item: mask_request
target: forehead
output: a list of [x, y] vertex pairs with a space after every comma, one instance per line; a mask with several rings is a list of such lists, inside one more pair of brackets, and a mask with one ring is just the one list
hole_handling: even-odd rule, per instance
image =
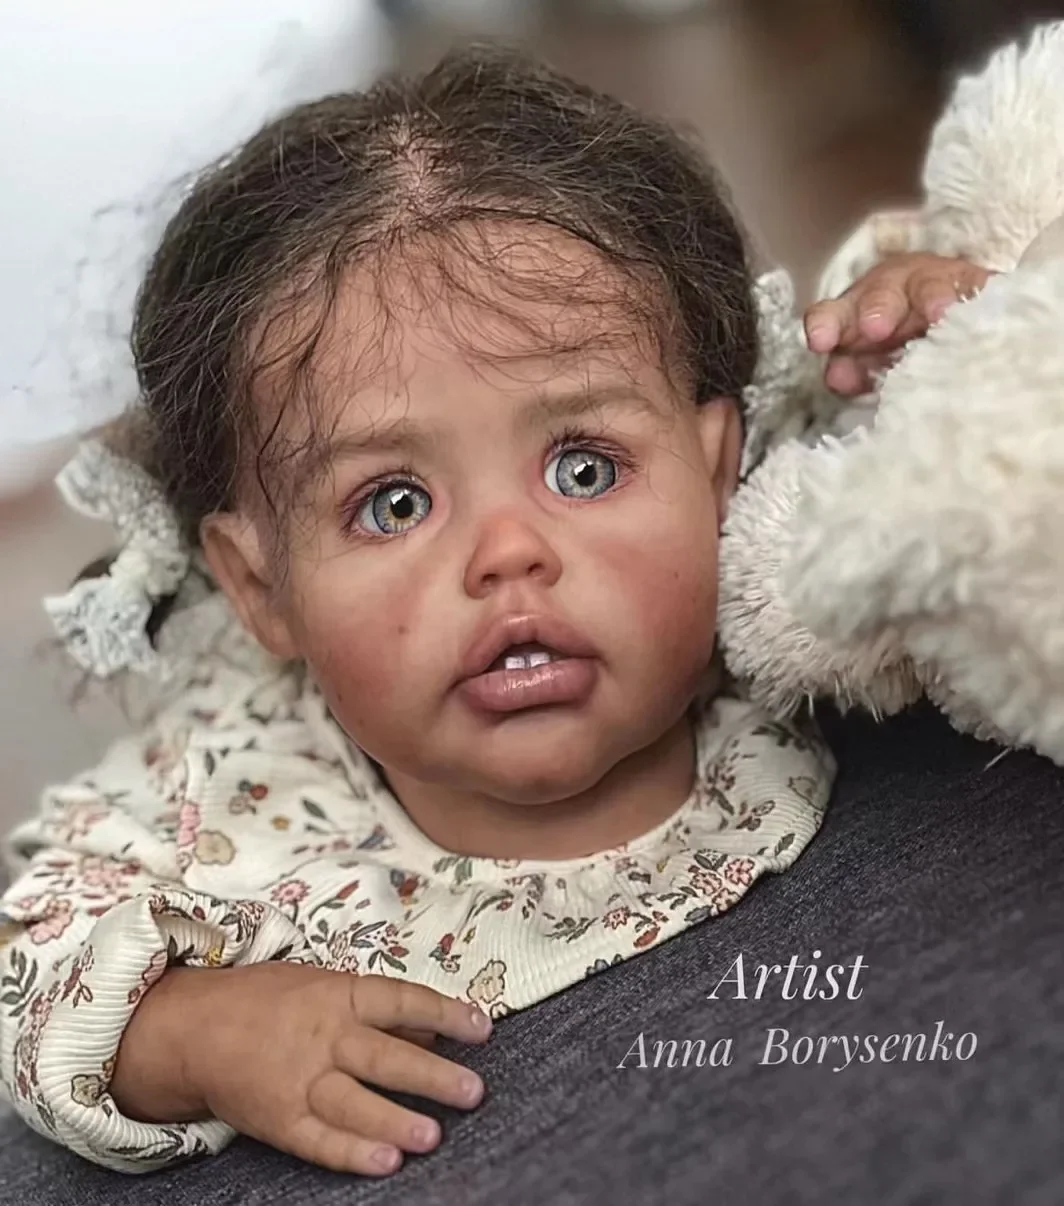
[[[337, 419], [355, 400], [419, 394], [443, 394], [446, 380], [461, 388], [462, 377], [498, 390], [524, 393], [549, 381], [664, 375], [665, 356], [660, 333], [661, 306], [653, 306], [653, 288], [610, 262], [601, 252], [574, 237], [533, 224], [506, 223], [493, 226], [478, 225], [380, 253], [349, 271], [340, 281], [324, 315], [311, 304], [300, 320], [312, 333], [312, 344], [297, 362], [303, 392], [327, 418]], [[266, 337], [265, 360], [272, 358]]]

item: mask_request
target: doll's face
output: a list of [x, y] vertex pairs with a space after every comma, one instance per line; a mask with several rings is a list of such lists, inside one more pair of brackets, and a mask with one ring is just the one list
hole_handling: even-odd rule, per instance
[[[387, 322], [378, 285], [354, 275], [338, 300], [316, 373], [329, 444], [302, 464], [301, 504], [286, 524], [285, 572], [270, 579], [263, 514], [245, 525], [237, 541], [251, 570], [219, 575], [248, 625], [277, 654], [306, 659], [338, 723], [384, 770], [513, 803], [546, 804], [586, 791], [623, 759], [654, 742], [679, 721], [703, 680], [714, 650], [719, 521], [738, 466], [738, 419], [730, 401], [712, 401], [699, 407], [679, 395], [650, 342], [625, 329], [617, 314], [566, 303], [564, 290], [539, 290], [545, 297], [487, 307], [483, 282], [476, 302], [447, 286], [429, 288], [410, 262], [388, 274]], [[590, 250], [570, 241], [516, 242], [512, 232], [500, 249], [527, 278], [563, 263], [573, 273], [606, 272]]]

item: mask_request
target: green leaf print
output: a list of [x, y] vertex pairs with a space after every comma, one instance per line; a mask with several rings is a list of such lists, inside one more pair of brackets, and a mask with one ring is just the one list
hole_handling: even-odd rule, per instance
[[387, 952], [378, 950], [373, 952], [370, 956], [368, 962], [370, 970], [373, 970], [377, 962], [382, 961], [397, 971], [405, 973], [407, 969], [404, 963]]
[[596, 919], [591, 917], [583, 917], [578, 919], [571, 917], [564, 917], [556, 922], [552, 931], [546, 935], [551, 939], [560, 939], [570, 943], [583, 936], [594, 924]]
[[505, 890], [490, 894], [480, 899], [473, 908], [469, 915], [469, 919], [471, 920], [486, 910], [507, 900], [513, 901], [514, 896], [513, 892]]
[[458, 885], [468, 881], [472, 875], [472, 860], [467, 856], [455, 856], [445, 857], [436, 861], [433, 865], [433, 869], [439, 872], [444, 872], [453, 869], [454, 884]]
[[774, 851], [775, 855], [779, 855], [786, 851], [793, 843], [796, 835], [792, 832], [782, 836], [776, 846]]
[[323, 821], [328, 820], [327, 815], [322, 807], [314, 801], [303, 797], [301, 802], [304, 809], [310, 816]]

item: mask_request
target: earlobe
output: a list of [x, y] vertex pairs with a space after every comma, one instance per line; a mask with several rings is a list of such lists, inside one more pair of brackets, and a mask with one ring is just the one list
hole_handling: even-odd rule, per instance
[[699, 406], [700, 433], [707, 466], [712, 474], [719, 518], [723, 522], [732, 496], [737, 488], [742, 449], [742, 424], [736, 400], [730, 397], [719, 397], [708, 400]]
[[297, 655], [288, 625], [278, 607], [274, 594], [269, 562], [254, 522], [240, 515], [226, 512], [209, 515], [201, 524], [201, 544], [212, 575], [229, 600], [245, 629], [276, 658], [289, 659]]

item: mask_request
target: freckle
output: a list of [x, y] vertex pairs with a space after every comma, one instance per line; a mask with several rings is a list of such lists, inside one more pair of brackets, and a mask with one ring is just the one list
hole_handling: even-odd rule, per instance
[[403, 624], [400, 624], [397, 631], [399, 636], [403, 636], [407, 635], [409, 630], [407, 626]]

